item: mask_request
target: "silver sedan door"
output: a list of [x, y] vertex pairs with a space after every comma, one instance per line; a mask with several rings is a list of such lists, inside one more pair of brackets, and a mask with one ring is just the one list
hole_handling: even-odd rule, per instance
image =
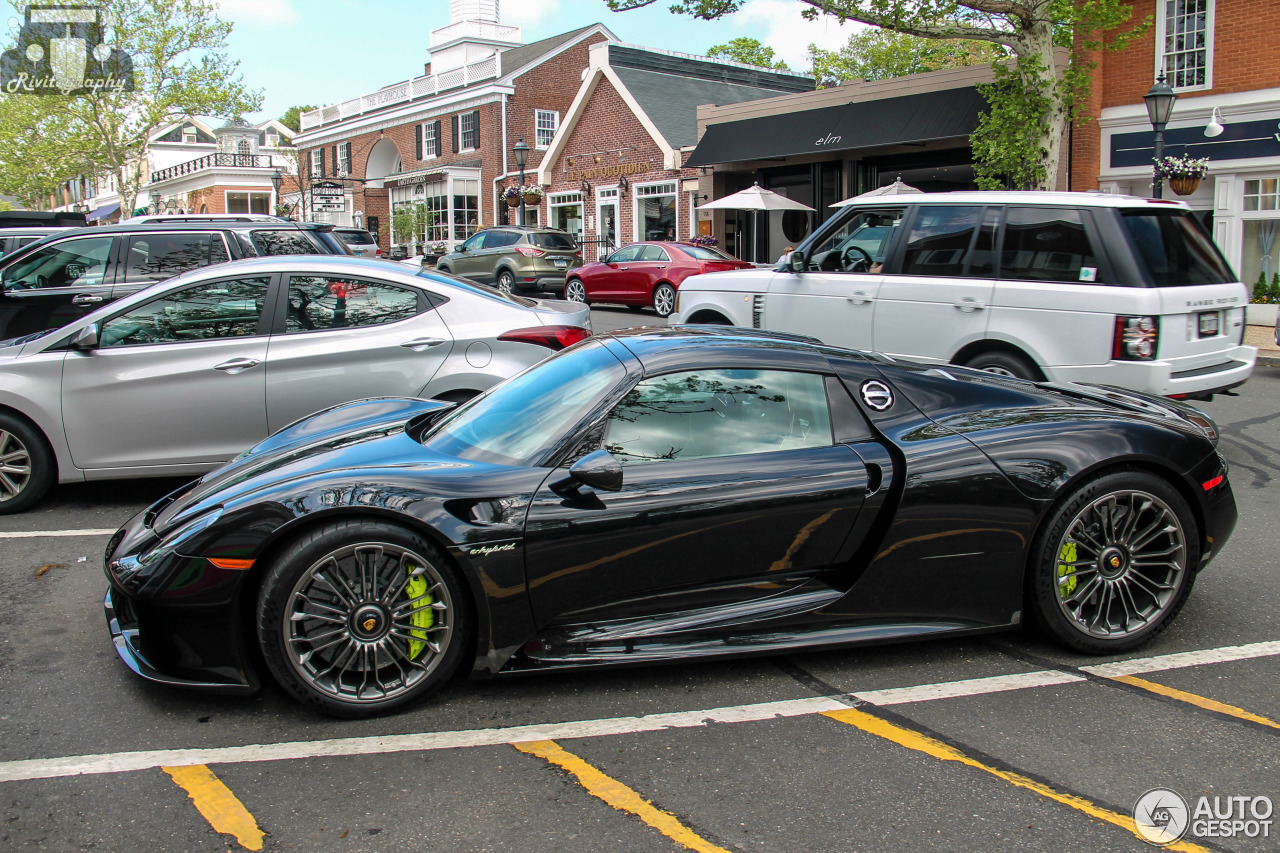
[[90, 352], [69, 352], [64, 363], [62, 390], [64, 427], [74, 464], [81, 469], [112, 469], [145, 466], [206, 466], [229, 460], [266, 436], [265, 371], [267, 340], [261, 320], [270, 277], [246, 278], [201, 283], [165, 293], [102, 322], [99, 348]]
[[452, 348], [453, 338], [424, 293], [416, 288], [364, 278], [319, 273], [286, 275], [281, 285], [287, 287], [284, 330], [271, 336], [267, 356], [266, 387], [268, 424], [272, 432], [318, 410], [353, 400], [381, 396], [413, 396], [419, 394], [436, 373]]

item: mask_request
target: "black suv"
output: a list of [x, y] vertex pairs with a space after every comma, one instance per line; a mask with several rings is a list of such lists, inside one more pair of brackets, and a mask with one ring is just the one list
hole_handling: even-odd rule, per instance
[[60, 326], [106, 303], [135, 292], [157, 282], [189, 270], [245, 257], [298, 254], [351, 255], [350, 250], [332, 234], [332, 225], [287, 222], [219, 220], [77, 228], [46, 237], [0, 258], [0, 341]]

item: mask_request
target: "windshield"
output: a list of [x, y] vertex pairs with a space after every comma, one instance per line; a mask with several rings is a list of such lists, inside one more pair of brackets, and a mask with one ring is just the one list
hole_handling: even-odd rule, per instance
[[1214, 244], [1186, 211], [1160, 211], [1144, 209], [1123, 210], [1121, 217], [1138, 261], [1145, 269], [1151, 282], [1157, 287], [1229, 283], [1237, 280]]
[[470, 402], [448, 416], [424, 438], [423, 443], [428, 449], [453, 457], [501, 465], [524, 466], [533, 464], [567, 434], [600, 400], [602, 396], [625, 378], [625, 371], [620, 361], [600, 342], [588, 342], [545, 360]]
[[333, 233], [347, 243], [356, 244], [370, 244], [375, 242], [368, 231], [360, 230], [339, 230], [335, 229]]
[[531, 234], [530, 241], [538, 248], [558, 250], [575, 250], [577, 246], [573, 239], [565, 234], [540, 232]]

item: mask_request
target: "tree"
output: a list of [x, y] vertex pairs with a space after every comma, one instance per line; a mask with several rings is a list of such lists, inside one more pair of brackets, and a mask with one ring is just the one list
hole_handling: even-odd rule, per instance
[[[133, 211], [141, 185], [150, 177], [145, 172], [151, 134], [161, 127], [193, 115], [236, 117], [261, 108], [261, 93], [247, 90], [237, 73], [239, 63], [226, 55], [227, 39], [233, 25], [217, 18], [216, 7], [204, 0], [101, 0], [103, 43], [131, 58], [134, 88], [104, 87], [83, 95], [13, 95], [0, 102], [0, 151], [13, 151], [16, 140], [7, 133], [24, 128], [21, 112], [33, 109], [43, 116], [59, 115], [64, 124], [62, 136], [39, 135], [28, 155], [60, 164], [61, 180], [83, 173], [116, 175], [123, 211]], [[16, 105], [19, 99], [30, 99], [30, 104]], [[21, 15], [28, 4], [16, 4]]]
[[746, 64], [782, 70], [788, 70], [787, 63], [775, 59], [774, 50], [754, 38], [740, 37], [732, 40], [726, 44], [716, 45], [708, 49], [707, 55], [713, 57], [719, 57]]
[[[1104, 46], [1119, 51], [1150, 24], [1150, 19], [1132, 24], [1132, 8], [1121, 0], [796, 0], [804, 8], [801, 15], [811, 21], [824, 14], [926, 39], [975, 41], [1007, 49], [1013, 58], [1012, 64], [995, 64], [996, 81], [983, 89], [991, 107], [970, 139], [978, 162], [977, 177], [980, 186], [991, 187], [1008, 183], [1030, 189], [1054, 189], [1065, 128], [1088, 84], [1088, 75], [1094, 66], [1081, 55]], [[738, 11], [747, 0], [677, 0], [671, 11], [710, 20]], [[1055, 70], [1054, 51], [1056, 46], [1074, 47], [1069, 67], [1060, 76]], [[656, 0], [605, 0], [615, 12], [653, 5]], [[1104, 41], [1103, 35], [1127, 25], [1128, 30], [1111, 33]]]
[[854, 80], [877, 80], [960, 66], [988, 64], [1003, 59], [1007, 55], [1000, 45], [978, 41], [928, 39], [878, 28], [870, 28], [854, 33], [846, 45], [835, 51], [827, 51], [811, 43], [809, 50], [814, 76], [820, 86], [831, 86]]
[[300, 130], [300, 118], [302, 113], [309, 112], [317, 108], [315, 105], [296, 105], [289, 108], [279, 119], [280, 122], [297, 134]]
[[49, 196], [58, 192], [61, 185], [67, 178], [93, 171], [92, 152], [80, 150], [73, 140], [72, 121], [64, 109], [59, 108], [58, 99], [21, 94], [0, 94], [0, 193], [16, 196], [27, 208], [41, 208], [48, 204]]

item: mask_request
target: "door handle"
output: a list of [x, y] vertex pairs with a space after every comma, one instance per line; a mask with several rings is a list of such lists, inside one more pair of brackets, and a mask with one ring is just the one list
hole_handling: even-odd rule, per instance
[[416, 352], [420, 352], [439, 345], [445, 343], [444, 339], [432, 338], [419, 338], [401, 343], [400, 347], [409, 348]]
[[660, 265], [656, 268], [661, 269], [666, 269], [667, 267], [667, 265], [663, 264], [665, 265]]
[[618, 268], [621, 270], [628, 270], [629, 268], [625, 266], [622, 266]]
[[868, 296], [866, 292], [859, 290], [848, 296], [846, 300], [856, 305], [868, 303], [873, 301], [872, 297]]
[[214, 366], [214, 369], [222, 371], [234, 375], [258, 365], [260, 361], [256, 359], [248, 358], [235, 358]]
[[985, 304], [973, 297], [964, 297], [954, 303], [955, 307], [966, 313], [970, 313], [976, 310], [985, 308]]
[[73, 305], [88, 305], [97, 304], [103, 302], [104, 297], [97, 295], [80, 294], [73, 297], [71, 301]]

